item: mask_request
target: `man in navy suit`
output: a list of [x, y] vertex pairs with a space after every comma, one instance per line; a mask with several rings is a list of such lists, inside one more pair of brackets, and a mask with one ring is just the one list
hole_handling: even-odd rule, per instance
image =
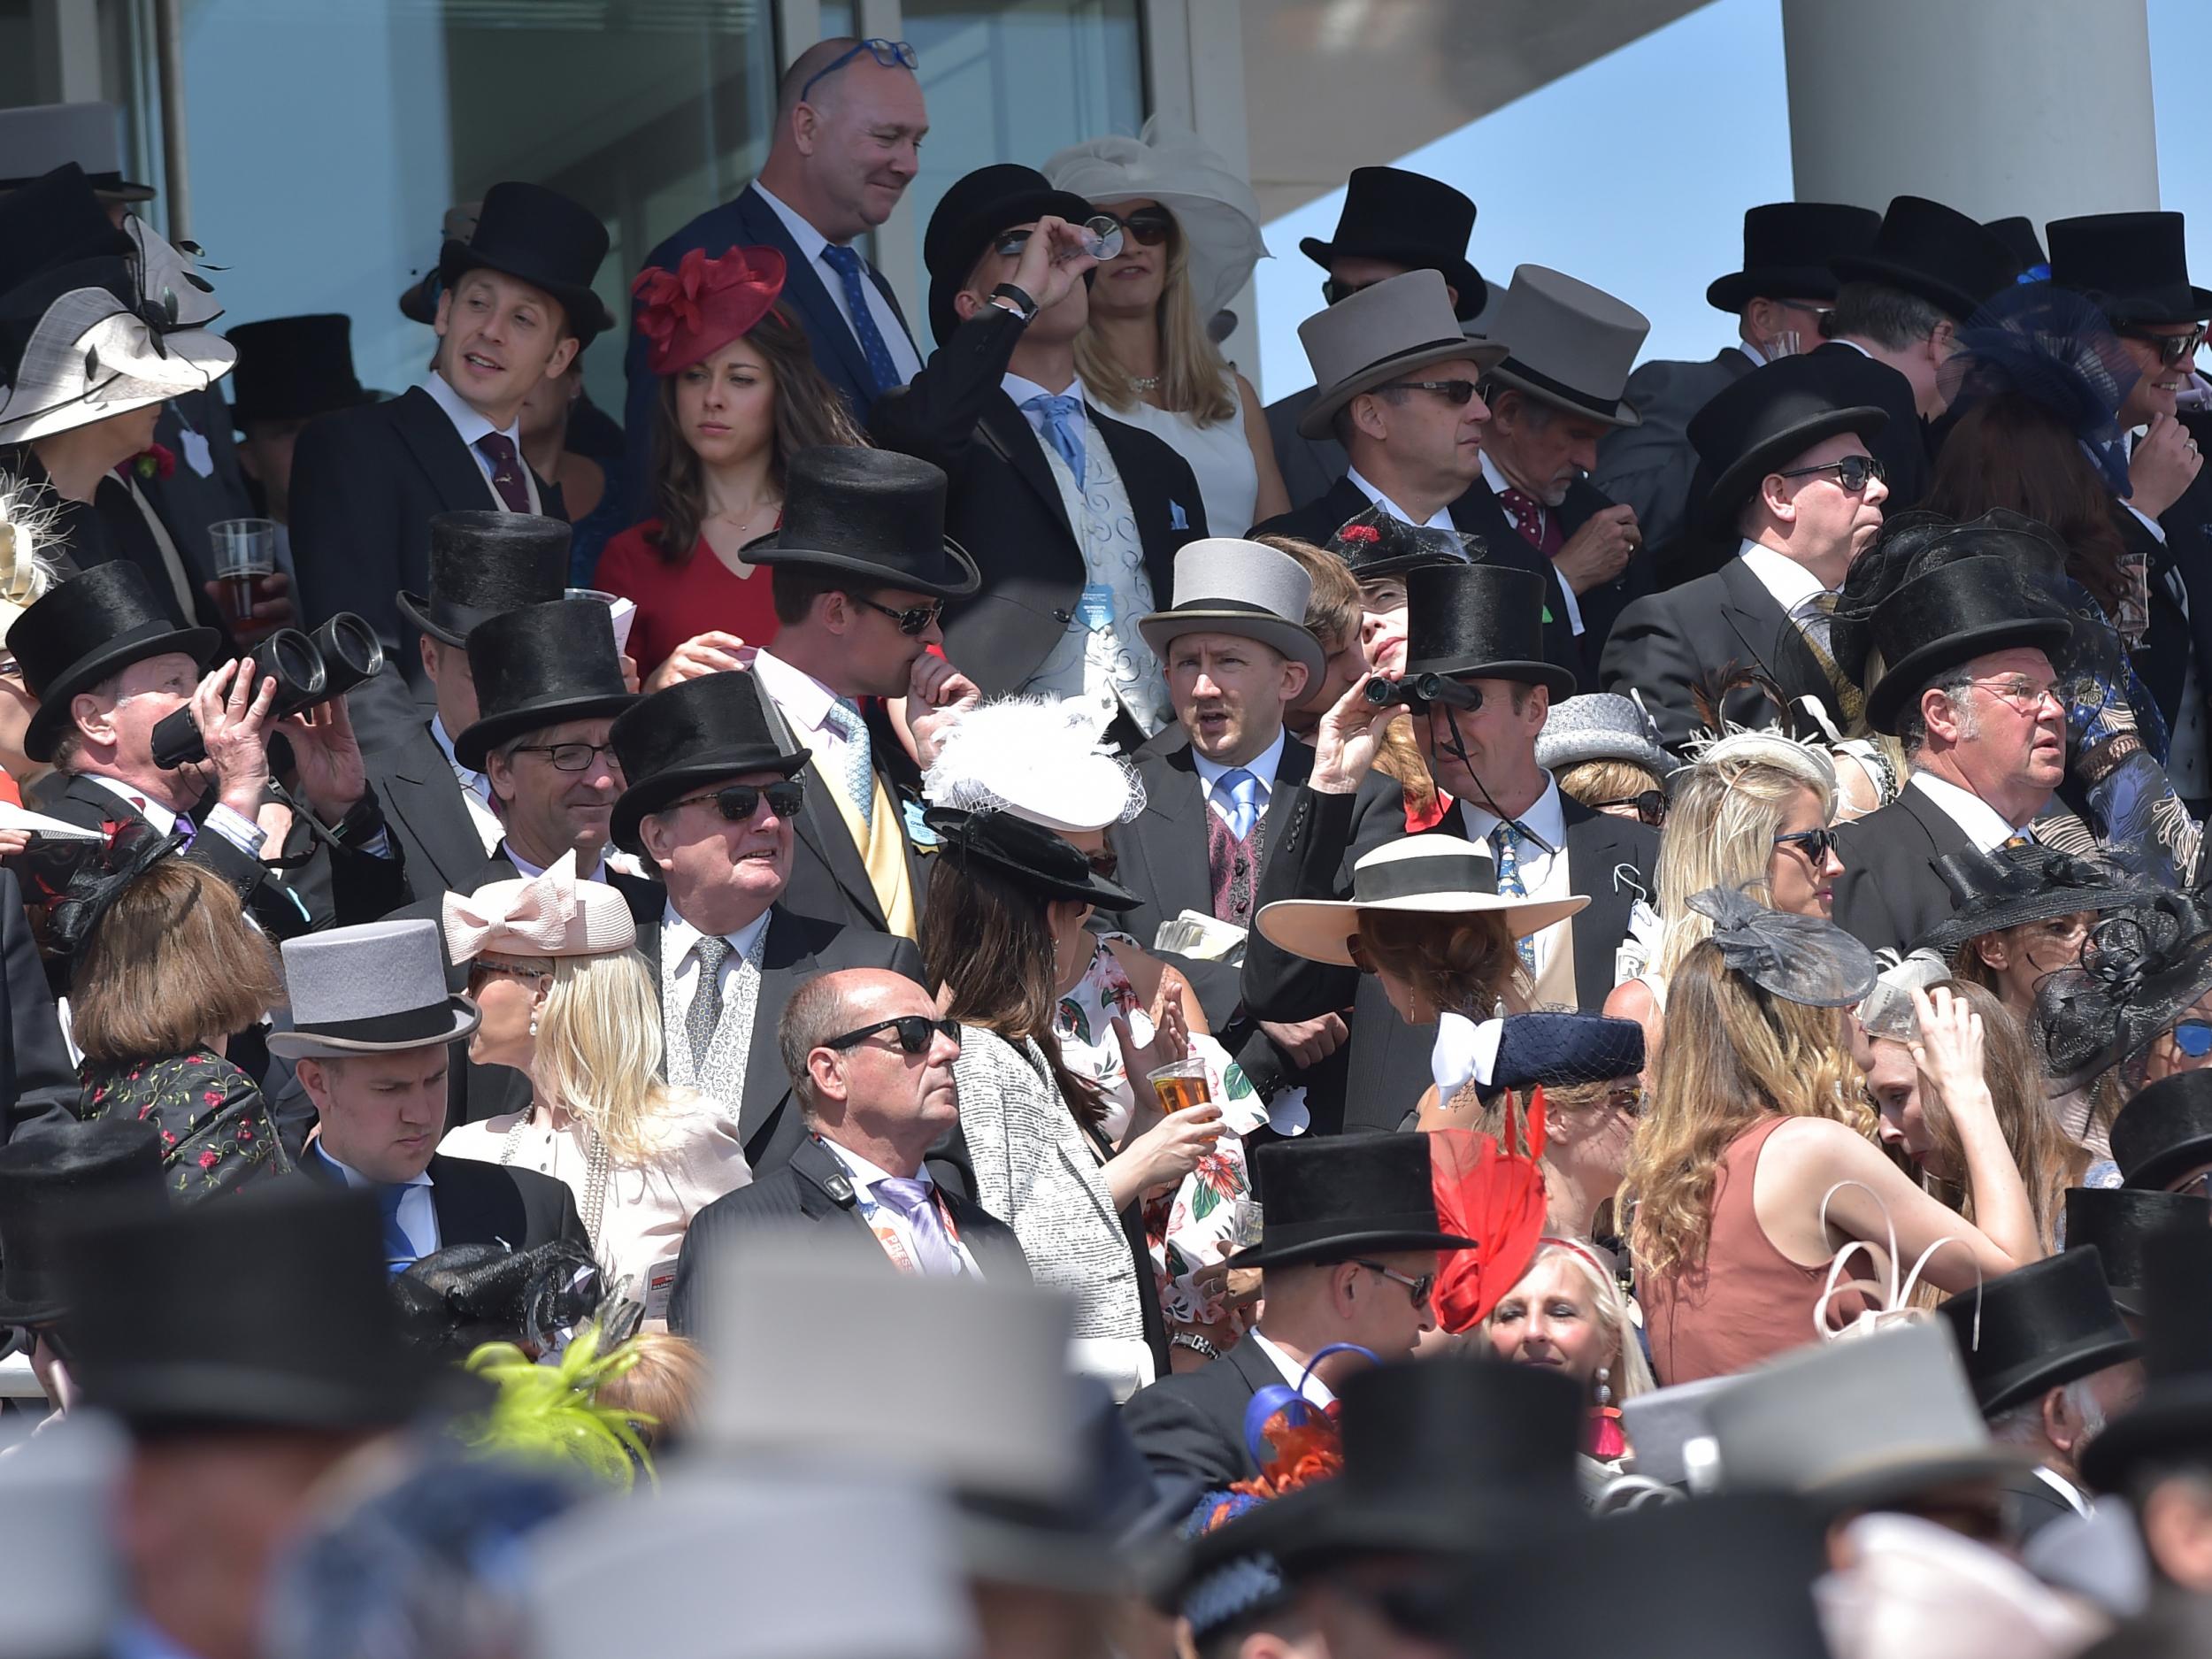
[[[645, 265], [671, 270], [694, 248], [717, 257], [734, 245], [769, 245], [783, 253], [787, 273], [780, 299], [804, 324], [818, 366], [864, 425], [878, 395], [910, 379], [922, 362], [890, 286], [852, 243], [887, 219], [918, 171], [919, 146], [928, 127], [923, 96], [905, 43], [839, 36], [823, 40], [800, 55], [780, 82], [775, 129], [769, 155], [757, 177], [735, 198], [700, 215], [650, 251]], [[636, 517], [647, 514], [657, 380], [647, 365], [647, 340], [633, 327], [626, 365], [627, 380], [626, 487]]]

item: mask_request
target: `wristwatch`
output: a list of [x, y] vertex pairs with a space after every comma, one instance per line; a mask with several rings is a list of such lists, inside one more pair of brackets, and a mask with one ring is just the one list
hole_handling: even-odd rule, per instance
[[1039, 309], [1037, 302], [1023, 289], [1010, 282], [998, 285], [992, 292], [990, 303], [1015, 316], [1025, 324], [1033, 320]]
[[1219, 1359], [1222, 1351], [1208, 1338], [1192, 1332], [1177, 1332], [1170, 1338], [1171, 1348], [1185, 1348], [1209, 1360]]

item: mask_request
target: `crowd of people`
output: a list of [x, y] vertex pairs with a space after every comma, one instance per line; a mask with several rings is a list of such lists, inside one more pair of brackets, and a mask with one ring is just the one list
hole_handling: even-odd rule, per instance
[[[1979, 222], [1932, 200], [1751, 206], [1709, 362], [1639, 361], [1649, 325], [1626, 300], [1533, 261], [1494, 285], [1471, 263], [1476, 204], [1454, 184], [1386, 166], [1354, 172], [1302, 339], [1315, 385], [1269, 406], [1220, 348], [1263, 244], [1251, 188], [1189, 135], [1151, 127], [960, 178], [928, 218], [921, 337], [864, 248], [911, 181], [929, 113], [905, 42], [826, 38], [792, 63], [759, 176], [657, 248], [606, 305], [607, 227], [558, 190], [501, 180], [450, 214], [434, 269], [399, 301], [435, 338], [422, 380], [393, 396], [362, 388], [339, 316], [277, 317], [220, 333], [222, 262], [152, 227], [103, 105], [17, 111], [0, 134], [0, 1533], [5, 1659], [583, 1659], [647, 1638], [658, 1655], [2166, 1655], [2212, 1640], [2212, 769], [2208, 291], [2191, 283], [2176, 213]], [[619, 424], [583, 389], [593, 346], [626, 355]]]

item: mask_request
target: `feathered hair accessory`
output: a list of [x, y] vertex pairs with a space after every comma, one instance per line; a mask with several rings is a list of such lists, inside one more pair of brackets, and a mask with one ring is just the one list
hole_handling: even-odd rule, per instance
[[923, 799], [932, 806], [968, 812], [1001, 810], [1061, 833], [1097, 830], [1133, 820], [1145, 808], [1145, 791], [1137, 772], [1104, 740], [1110, 713], [1082, 699], [1017, 696], [990, 701], [964, 712], [945, 737], [923, 781]]
[[657, 266], [648, 267], [633, 281], [632, 291], [640, 302], [635, 326], [649, 341], [649, 366], [656, 376], [674, 375], [749, 333], [775, 304], [786, 280], [786, 261], [780, 251], [769, 246], [733, 247], [714, 259], [697, 248], [686, 252], [674, 272]]
[[0, 635], [19, 612], [44, 595], [57, 580], [56, 568], [44, 553], [52, 525], [58, 517], [58, 505], [42, 504], [40, 488], [0, 472]]
[[1725, 966], [1776, 997], [1810, 1007], [1841, 1007], [1859, 1004], [1878, 979], [1878, 965], [1871, 949], [1825, 918], [1771, 910], [1740, 889], [1717, 887], [1691, 896], [1688, 905], [1714, 923], [1710, 940], [1720, 949]]
[[[1801, 773], [1809, 761], [1827, 776], [1830, 795], [1836, 789], [1834, 764], [1824, 740], [1834, 741], [1827, 712], [1816, 698], [1806, 697], [1793, 704], [1773, 676], [1755, 665], [1701, 678], [1692, 685], [1693, 703], [1703, 725], [1681, 744], [1688, 764], [1709, 763], [1724, 765], [1760, 761]], [[1759, 695], [1775, 712], [1773, 723], [1758, 726], [1727, 718], [1724, 711], [1727, 698], [1740, 689]], [[1801, 713], [1808, 716], [1817, 736], [1793, 736]]]
[[488, 1410], [455, 1426], [466, 1449], [480, 1456], [509, 1458], [545, 1467], [571, 1469], [615, 1488], [628, 1491], [641, 1469], [657, 1485], [651, 1453], [637, 1432], [637, 1424], [653, 1426], [655, 1421], [641, 1414], [596, 1403], [596, 1390], [637, 1364], [642, 1354], [627, 1340], [602, 1353], [598, 1329], [586, 1325], [555, 1361], [536, 1363], [522, 1349], [509, 1343], [488, 1343], [469, 1355], [465, 1369], [497, 1390]]

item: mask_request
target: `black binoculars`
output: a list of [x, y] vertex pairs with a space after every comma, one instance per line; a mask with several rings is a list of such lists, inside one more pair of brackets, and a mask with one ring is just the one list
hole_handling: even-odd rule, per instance
[[[355, 613], [342, 613], [330, 618], [311, 634], [289, 627], [277, 630], [247, 653], [259, 678], [274, 678], [279, 687], [269, 712], [272, 721], [339, 697], [378, 674], [384, 662], [381, 643], [371, 625]], [[177, 710], [157, 723], [150, 737], [154, 764], [166, 770], [205, 759], [207, 749], [189, 707]]]
[[1482, 694], [1478, 687], [1432, 672], [1399, 679], [1379, 675], [1366, 680], [1363, 693], [1369, 703], [1379, 707], [1402, 703], [1417, 711], [1434, 703], [1471, 710], [1482, 707]]

